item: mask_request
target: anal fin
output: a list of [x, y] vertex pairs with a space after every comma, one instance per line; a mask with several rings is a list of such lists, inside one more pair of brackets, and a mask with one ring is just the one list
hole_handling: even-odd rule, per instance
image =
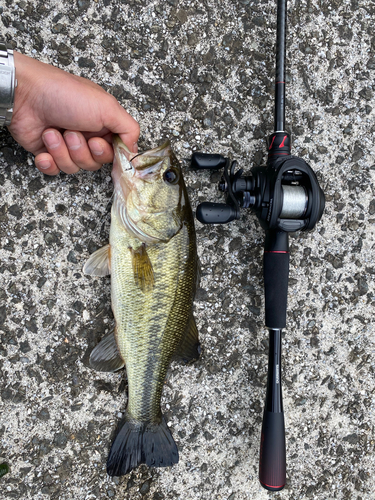
[[91, 353], [89, 362], [92, 368], [98, 371], [109, 372], [113, 372], [120, 369], [124, 367], [125, 365], [124, 361], [119, 351], [116, 340], [114, 331], [102, 339], [99, 344], [95, 347]]
[[191, 315], [185, 334], [179, 346], [178, 346], [174, 355], [174, 359], [177, 360], [182, 361], [186, 364], [194, 361], [198, 359], [201, 353], [201, 350], [196, 323], [193, 315]]
[[110, 268], [110, 245], [108, 244], [93, 253], [89, 258], [85, 264], [83, 268], [83, 273], [88, 275], [95, 276], [106, 276], [111, 273]]

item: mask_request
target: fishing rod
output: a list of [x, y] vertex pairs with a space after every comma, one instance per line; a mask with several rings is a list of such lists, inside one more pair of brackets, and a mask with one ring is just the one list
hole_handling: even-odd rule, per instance
[[193, 153], [191, 167], [197, 169], [223, 169], [223, 175], [218, 189], [226, 194], [226, 203], [216, 203], [204, 202], [197, 207], [196, 216], [199, 221], [205, 224], [223, 224], [240, 218], [240, 209], [249, 208], [257, 216], [262, 227], [266, 233], [264, 247], [263, 267], [265, 300], [265, 324], [269, 331], [269, 352], [267, 386], [260, 445], [259, 478], [261, 485], [268, 490], [275, 491], [281, 490], [285, 486], [286, 476], [286, 463], [285, 430], [281, 380], [281, 347], [282, 331], [286, 326], [286, 318], [289, 266], [289, 232], [312, 230], [322, 216], [325, 204], [324, 194], [312, 169], [303, 159], [291, 155], [291, 144], [290, 135], [285, 129], [285, 67], [286, 45], [286, 0], [277, 0], [276, 76], [275, 91], [274, 132], [268, 137], [268, 158], [266, 166], [255, 166], [251, 168], [249, 176], [243, 176], [243, 169], [236, 171], [237, 162], [218, 154]]

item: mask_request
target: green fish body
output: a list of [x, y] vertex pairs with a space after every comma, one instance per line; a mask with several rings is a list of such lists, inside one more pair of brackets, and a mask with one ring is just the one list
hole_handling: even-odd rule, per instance
[[193, 217], [181, 171], [168, 142], [155, 149], [134, 157], [116, 135], [114, 139], [115, 159], [112, 175], [115, 187], [114, 201], [112, 207], [109, 245], [95, 252], [86, 263], [84, 270], [87, 274], [102, 275], [111, 273], [111, 293], [112, 307], [115, 319], [115, 332], [104, 339], [93, 351], [90, 360], [92, 366], [98, 370], [113, 371], [125, 366], [128, 380], [128, 402], [125, 417], [110, 450], [107, 465], [108, 474], [114, 476], [124, 475], [142, 462], [150, 466], [168, 466], [178, 462], [178, 452], [177, 447], [163, 418], [160, 406], [161, 394], [167, 370], [173, 357], [180, 357], [187, 362], [199, 356], [199, 343], [192, 308], [196, 288], [198, 262]]

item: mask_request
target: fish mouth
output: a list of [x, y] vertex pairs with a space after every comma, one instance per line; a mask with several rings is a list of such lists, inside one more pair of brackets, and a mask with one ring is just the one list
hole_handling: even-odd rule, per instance
[[[132, 153], [123, 142], [118, 135], [113, 135], [114, 158], [112, 174], [115, 196], [113, 206], [114, 213], [131, 235], [146, 243], [156, 243], [169, 240], [169, 234], [176, 224], [172, 224], [172, 228], [165, 237], [165, 231], [154, 226], [150, 220], [163, 218], [166, 211], [165, 207], [160, 205], [160, 196], [155, 194], [155, 188], [158, 193], [159, 185], [164, 185], [163, 174], [175, 160], [169, 140], [164, 141], [160, 146], [140, 154]], [[180, 189], [177, 185], [177, 190], [180, 197]]]
[[121, 173], [134, 175], [143, 178], [154, 174], [158, 174], [162, 166], [165, 159], [171, 157], [172, 153], [169, 139], [165, 140], [160, 146], [142, 153], [132, 153], [123, 142], [118, 135], [113, 135], [113, 144], [115, 156], [114, 168], [120, 167]]

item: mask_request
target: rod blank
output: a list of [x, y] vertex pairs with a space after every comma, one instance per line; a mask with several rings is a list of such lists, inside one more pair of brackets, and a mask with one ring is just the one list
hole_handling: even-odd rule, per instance
[[276, 69], [275, 92], [275, 114], [274, 131], [276, 132], [285, 130], [285, 67], [286, 45], [286, 20], [287, 0], [278, 0], [277, 9], [277, 30], [276, 53]]

